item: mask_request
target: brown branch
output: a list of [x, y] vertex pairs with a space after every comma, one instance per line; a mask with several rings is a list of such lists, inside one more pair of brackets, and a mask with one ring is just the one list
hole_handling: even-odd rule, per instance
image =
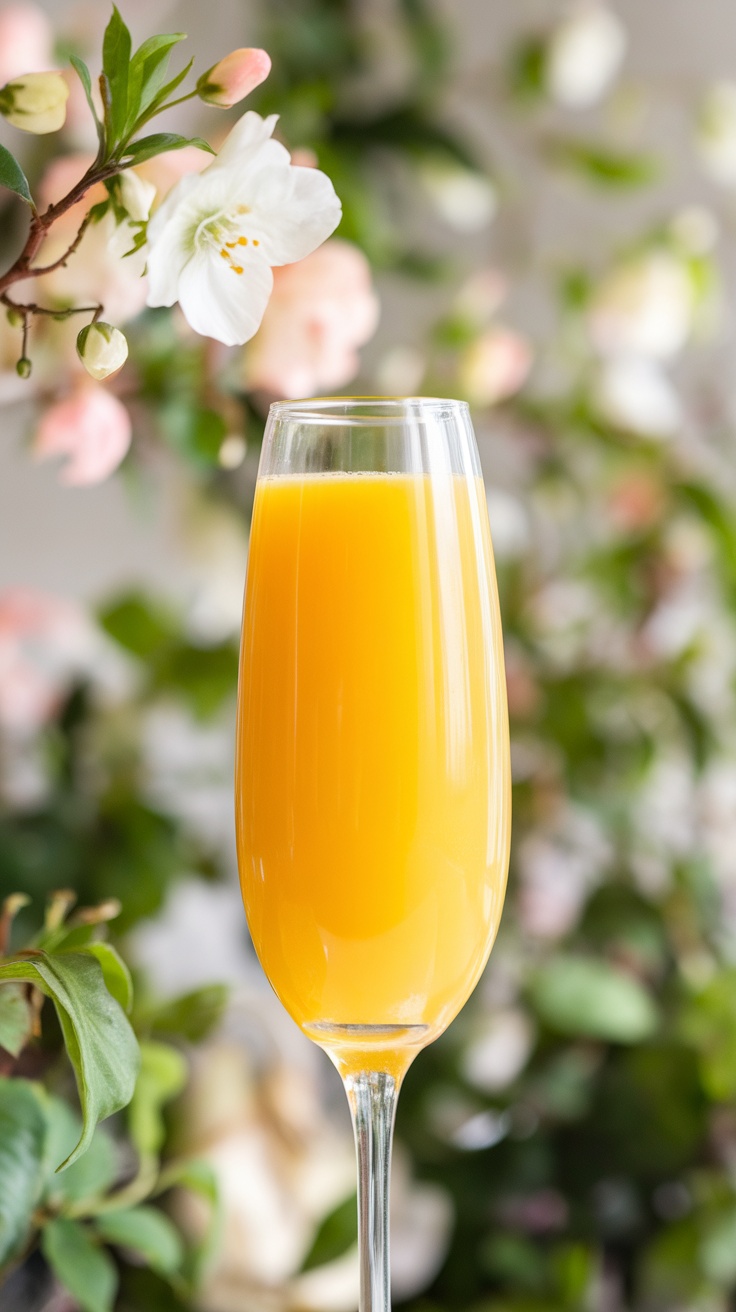
[[7, 293], [0, 293], [0, 303], [22, 316], [42, 315], [60, 320], [65, 319], [77, 314], [90, 314], [94, 315], [93, 322], [98, 319], [104, 308], [101, 303], [85, 306], [71, 307], [64, 309], [42, 306], [35, 303], [22, 303], [14, 301]]
[[91, 211], [84, 218], [73, 240], [63, 255], [53, 262], [44, 266], [34, 266], [29, 269], [29, 276], [34, 276], [47, 274], [65, 266], [68, 260], [78, 248], [91, 221]]
[[[80, 201], [93, 186], [114, 176], [121, 170], [118, 162], [104, 165], [93, 165], [67, 195], [40, 214], [34, 210], [24, 248], [13, 264], [0, 278], [0, 297], [17, 282], [29, 279], [46, 270], [34, 269], [32, 264], [43, 244], [45, 237], [55, 221]], [[61, 263], [68, 258], [82, 237], [86, 221], [70, 249], [61, 258]], [[48, 268], [59, 267], [55, 264]]]

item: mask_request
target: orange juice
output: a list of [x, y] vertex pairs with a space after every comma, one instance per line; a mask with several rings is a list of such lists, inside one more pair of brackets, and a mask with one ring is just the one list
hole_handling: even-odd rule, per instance
[[498, 926], [505, 887], [509, 837], [509, 779], [505, 693], [494, 570], [483, 481], [447, 473], [440, 475], [332, 474], [262, 479], [257, 486], [248, 569], [239, 691], [236, 803], [239, 867], [250, 931], [264, 970], [288, 1012], [314, 1038], [354, 1034], [406, 1036], [421, 1045], [437, 1035], [463, 1005], [483, 969]]

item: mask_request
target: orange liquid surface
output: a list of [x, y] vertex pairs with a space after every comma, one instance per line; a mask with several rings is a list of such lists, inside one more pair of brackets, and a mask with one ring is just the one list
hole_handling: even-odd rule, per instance
[[436, 1036], [460, 1009], [479, 978], [497, 930], [505, 890], [510, 824], [507, 725], [501, 641], [484, 486], [478, 478], [344, 474], [262, 480], [257, 487], [248, 567], [239, 692], [236, 804], [239, 867], [249, 926], [263, 969], [290, 1015], [315, 1038], [314, 1026], [422, 1026], [423, 1043]]

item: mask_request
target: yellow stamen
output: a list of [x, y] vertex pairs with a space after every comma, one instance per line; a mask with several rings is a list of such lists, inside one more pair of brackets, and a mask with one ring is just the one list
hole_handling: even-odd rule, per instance
[[232, 265], [231, 267], [236, 274], [243, 274], [244, 270], [243, 266]]
[[226, 249], [222, 248], [219, 253], [220, 253], [221, 257], [227, 260], [231, 258]]
[[248, 246], [248, 241], [247, 237], [242, 236], [238, 238], [238, 245], [244, 246]]
[[260, 243], [258, 239], [253, 239], [253, 244], [254, 246], [258, 246]]

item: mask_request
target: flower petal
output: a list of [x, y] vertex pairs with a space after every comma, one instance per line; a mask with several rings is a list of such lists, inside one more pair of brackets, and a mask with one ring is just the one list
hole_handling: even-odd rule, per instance
[[341, 204], [327, 175], [316, 169], [290, 166], [288, 170], [273, 170], [267, 178], [253, 180], [257, 185], [253, 206], [254, 220], [264, 232], [264, 254], [271, 264], [276, 266], [301, 260], [311, 253], [329, 237], [338, 225], [342, 216]]
[[192, 224], [193, 207], [201, 180], [199, 174], [192, 174], [184, 177], [174, 186], [148, 224], [147, 268], [149, 280], [148, 305], [153, 307], [174, 305], [178, 297], [178, 282], [191, 253], [187, 247], [186, 238], [187, 230]]
[[[248, 169], [264, 144], [271, 138], [279, 115], [270, 115], [266, 120], [254, 111], [247, 111], [235, 124], [228, 135], [214, 160], [203, 172], [208, 176], [224, 167], [228, 169], [236, 168], [240, 171]], [[284, 147], [279, 147], [288, 160], [288, 154]]]
[[186, 319], [195, 331], [230, 346], [243, 344], [253, 336], [260, 324], [272, 290], [273, 278], [268, 262], [254, 254], [241, 256], [243, 273], [237, 273], [230, 262], [216, 260], [207, 251], [197, 254], [189, 261], [181, 275], [178, 286], [179, 302]]

